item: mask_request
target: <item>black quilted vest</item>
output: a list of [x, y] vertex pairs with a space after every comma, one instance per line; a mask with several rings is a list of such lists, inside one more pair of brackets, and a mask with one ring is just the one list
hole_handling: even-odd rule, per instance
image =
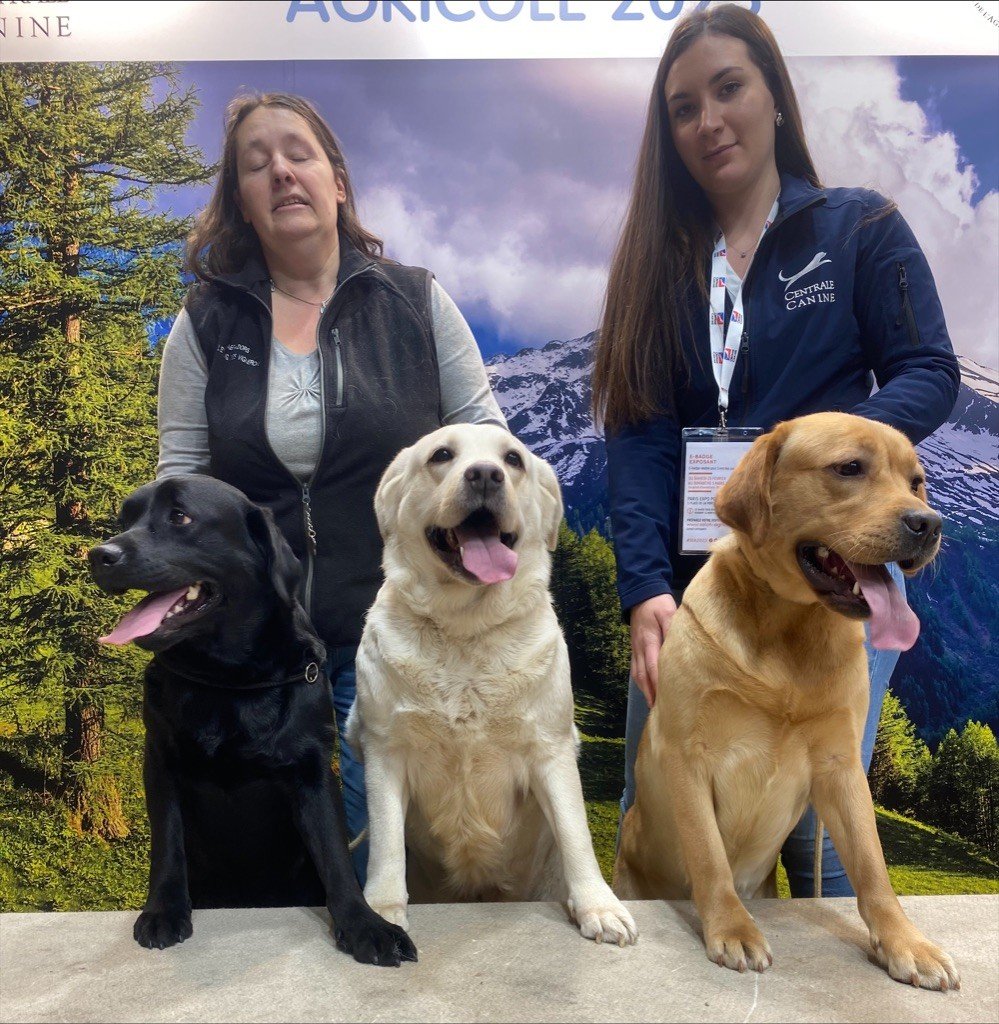
[[193, 286], [185, 304], [210, 368], [205, 396], [212, 475], [242, 490], [253, 501], [270, 508], [303, 567], [302, 598], [323, 641], [335, 647], [359, 643], [364, 616], [381, 584], [382, 545], [372, 502], [382, 472], [400, 450], [441, 425], [440, 387], [430, 301], [431, 273], [425, 269], [378, 263], [361, 255], [341, 236], [341, 261], [337, 289], [319, 324], [318, 339], [322, 370], [324, 436], [320, 461], [310, 480], [302, 485], [275, 455], [264, 431], [272, 325], [269, 279], [264, 265], [252, 261], [239, 273]]

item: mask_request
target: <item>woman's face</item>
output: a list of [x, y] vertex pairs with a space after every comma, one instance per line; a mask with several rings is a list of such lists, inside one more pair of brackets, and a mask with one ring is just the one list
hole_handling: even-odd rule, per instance
[[237, 201], [245, 221], [253, 226], [265, 250], [280, 250], [284, 245], [315, 237], [328, 237], [335, 244], [339, 202], [345, 201], [345, 192], [316, 136], [302, 116], [286, 108], [261, 106], [247, 116], [236, 131]]
[[665, 88], [670, 130], [677, 151], [688, 171], [709, 197], [738, 193], [754, 183], [769, 168], [775, 168], [775, 103], [760, 70], [752, 60], [745, 42], [732, 36], [709, 34], [701, 37], [673, 63], [667, 76]]

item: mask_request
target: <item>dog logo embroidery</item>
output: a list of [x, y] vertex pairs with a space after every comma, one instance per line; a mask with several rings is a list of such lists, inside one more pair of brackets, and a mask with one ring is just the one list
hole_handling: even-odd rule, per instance
[[791, 290], [792, 286], [803, 277], [822, 266], [832, 262], [824, 251], [818, 251], [802, 270], [789, 276], [785, 276], [782, 271], [778, 271], [778, 278], [785, 286], [785, 304], [788, 311], [805, 306], [835, 302], [835, 282], [831, 278]]

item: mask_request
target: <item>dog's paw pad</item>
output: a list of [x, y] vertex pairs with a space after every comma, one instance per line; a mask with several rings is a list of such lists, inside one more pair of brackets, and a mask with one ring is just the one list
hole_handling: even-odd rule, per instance
[[186, 911], [170, 912], [143, 911], [134, 924], [133, 935], [136, 941], [145, 948], [154, 949], [162, 949], [182, 942], [194, 933], [190, 913]]
[[933, 990], [946, 991], [960, 988], [960, 975], [951, 957], [933, 943], [919, 935], [916, 939], [905, 942], [879, 942], [874, 948], [876, 959], [892, 978], [902, 983]]

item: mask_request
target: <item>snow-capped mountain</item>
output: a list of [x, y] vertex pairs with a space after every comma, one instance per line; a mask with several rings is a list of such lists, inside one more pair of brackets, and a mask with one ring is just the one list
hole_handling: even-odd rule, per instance
[[[589, 411], [593, 332], [578, 339], [550, 342], [543, 347], [494, 357], [486, 363], [491, 385], [513, 431], [537, 454], [551, 462], [561, 481], [570, 521], [585, 528], [601, 525], [606, 502], [606, 456], [602, 437], [595, 429]], [[950, 523], [970, 526], [981, 539], [994, 541], [999, 534], [999, 372], [966, 359], [961, 359], [962, 383], [954, 411], [948, 421], [918, 448], [927, 473], [932, 503]]]
[[602, 515], [596, 511], [601, 506], [606, 507], [606, 455], [602, 435], [596, 431], [590, 412], [593, 334], [582, 337], [566, 341], [553, 341], [538, 349], [525, 349], [513, 355], [499, 355], [487, 361], [486, 366], [492, 388], [512, 430], [531, 450], [551, 463], [561, 482], [569, 522], [584, 528], [602, 524]]
[[983, 541], [995, 543], [999, 537], [999, 372], [962, 357], [961, 362], [962, 383], [954, 409], [948, 421], [917, 447], [926, 471], [931, 503], [951, 523], [969, 525]]

